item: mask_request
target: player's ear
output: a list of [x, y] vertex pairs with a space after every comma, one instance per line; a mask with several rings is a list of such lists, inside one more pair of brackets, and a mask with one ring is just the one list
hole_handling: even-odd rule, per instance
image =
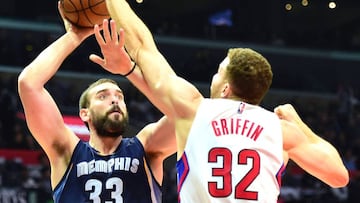
[[82, 121], [87, 122], [88, 122], [89, 118], [89, 112], [87, 108], [82, 108], [81, 110], [80, 108], [79, 115]]
[[231, 90], [230, 86], [228, 82], [225, 82], [227, 83], [223, 83], [225, 84], [223, 85], [220, 97], [223, 98], [228, 98], [231, 92]]

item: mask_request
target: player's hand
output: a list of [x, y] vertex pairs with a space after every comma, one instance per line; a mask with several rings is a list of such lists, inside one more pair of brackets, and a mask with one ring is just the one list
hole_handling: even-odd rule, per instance
[[275, 108], [274, 111], [280, 119], [286, 120], [293, 123], [298, 124], [300, 124], [302, 121], [300, 117], [293, 106], [290, 104], [283, 104], [285, 105], [280, 105]]
[[124, 46], [125, 42], [124, 31], [125, 30], [121, 29], [117, 32], [116, 24], [114, 20], [110, 20], [110, 26], [111, 30], [109, 30], [109, 20], [105, 19], [103, 22], [103, 36], [101, 35], [100, 30], [98, 25], [95, 25], [94, 30], [95, 35], [97, 42], [100, 46], [103, 58], [95, 54], [91, 54], [89, 58], [93, 62], [98, 64], [108, 71], [115, 74], [119, 74], [123, 75], [129, 72], [133, 65], [130, 57], [126, 51]]
[[63, 13], [63, 9], [61, 5], [60, 1], [58, 1], [58, 10], [63, 21], [64, 25], [66, 31], [70, 33], [70, 32], [75, 34], [75, 39], [80, 41], [81, 42], [88, 37], [93, 34], [93, 28], [85, 28], [79, 27], [73, 24], [65, 18], [65, 17]]

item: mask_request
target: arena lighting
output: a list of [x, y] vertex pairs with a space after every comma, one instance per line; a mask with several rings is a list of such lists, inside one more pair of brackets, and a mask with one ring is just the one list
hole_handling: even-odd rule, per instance
[[306, 7], [306, 5], [307, 7], [309, 3], [308, 0], [302, 0], [301, 2], [302, 6]]
[[335, 9], [336, 7], [337, 6], [335, 1], [330, 1], [328, 5], [329, 8], [331, 9]]
[[292, 9], [292, 4], [288, 3], [286, 5], [285, 3], [285, 8], [287, 11], [291, 11]]

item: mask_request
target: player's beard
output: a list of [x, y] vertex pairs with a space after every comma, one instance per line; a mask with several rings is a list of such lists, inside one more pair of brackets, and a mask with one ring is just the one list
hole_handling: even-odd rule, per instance
[[[92, 118], [94, 127], [99, 137], [118, 137], [124, 134], [127, 128], [128, 124], [128, 115], [121, 111], [117, 106], [113, 106], [113, 108], [108, 111], [105, 115], [98, 115], [93, 113], [92, 111], [92, 115], [96, 115]], [[121, 112], [119, 113], [123, 116], [113, 116], [113, 118], [110, 117], [110, 114], [115, 111], [115, 110]]]

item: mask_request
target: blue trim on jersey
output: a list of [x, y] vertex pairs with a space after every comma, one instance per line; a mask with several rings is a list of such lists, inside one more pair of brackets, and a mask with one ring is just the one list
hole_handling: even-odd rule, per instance
[[[128, 203], [151, 203], [151, 189], [157, 195], [156, 199], [161, 199], [161, 189], [159, 184], [154, 180], [149, 180], [157, 184], [149, 184], [144, 162], [145, 158], [145, 151], [140, 141], [135, 137], [131, 138], [123, 138], [121, 142], [113, 154], [104, 156], [100, 155], [95, 149], [90, 146], [88, 142], [79, 141], [75, 148], [70, 162], [65, 174], [59, 183], [55, 188], [53, 192], [54, 203], [84, 203], [101, 202], [111, 202], [115, 203], [119, 202]], [[154, 178], [150, 169], [152, 179]], [[152, 189], [150, 185], [154, 187]]]
[[[186, 178], [189, 173], [189, 165], [187, 160], [187, 156], [185, 152], [183, 152], [183, 154], [180, 160], [178, 161], [177, 161], [176, 165], [178, 173], [177, 172], [178, 186], [178, 194], [180, 194], [180, 191], [183, 184]], [[178, 202], [180, 202], [180, 199], [178, 199]], [[177, 197], [180, 198], [180, 196]]]

